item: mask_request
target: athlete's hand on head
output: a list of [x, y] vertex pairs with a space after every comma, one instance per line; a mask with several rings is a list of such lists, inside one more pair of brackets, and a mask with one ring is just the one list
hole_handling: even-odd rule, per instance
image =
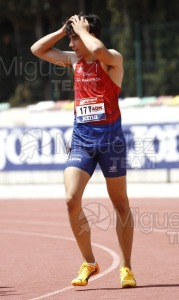
[[72, 22], [72, 24], [71, 24], [75, 33], [78, 35], [80, 32], [86, 30], [84, 31], [89, 31], [89, 24], [86, 18], [82, 16], [80, 18], [76, 15], [72, 16], [69, 20], [73, 21]]

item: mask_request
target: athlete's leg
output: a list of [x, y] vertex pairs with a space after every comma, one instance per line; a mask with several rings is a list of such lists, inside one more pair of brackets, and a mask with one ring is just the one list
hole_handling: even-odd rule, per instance
[[65, 171], [65, 180], [66, 198], [69, 218], [70, 224], [75, 237], [83, 257], [87, 262], [91, 263], [95, 261], [95, 259], [92, 251], [90, 233], [90, 228], [87, 220], [82, 209], [81, 201], [84, 190], [90, 178], [90, 176], [87, 172], [80, 169], [76, 167], [67, 167]]
[[131, 268], [131, 256], [133, 237], [133, 226], [134, 228], [133, 219], [133, 215], [132, 215], [127, 194], [126, 179], [126, 151], [125, 140], [121, 138], [116, 143], [109, 145], [101, 150], [98, 156], [98, 161], [99, 163], [105, 178], [109, 195], [110, 198], [116, 211], [117, 220], [116, 224], [116, 228], [119, 244], [121, 257], [120, 261], [121, 267], [127, 267]]
[[134, 229], [133, 215], [132, 215], [127, 194], [126, 183], [126, 176], [120, 176], [122, 177], [106, 178], [106, 182], [109, 195], [110, 198], [116, 211], [117, 220], [116, 225], [116, 229], [119, 243], [120, 251], [120, 266], [123, 267], [127, 267], [131, 268], [131, 255], [133, 239], [133, 227]]

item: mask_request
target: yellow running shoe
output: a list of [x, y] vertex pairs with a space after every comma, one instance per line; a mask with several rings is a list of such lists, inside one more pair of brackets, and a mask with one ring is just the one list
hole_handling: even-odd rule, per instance
[[86, 262], [84, 262], [81, 266], [79, 271], [78, 274], [77, 278], [73, 279], [71, 283], [71, 285], [76, 286], [86, 286], [90, 277], [99, 273], [99, 267], [97, 263], [95, 264], [97, 265], [92, 265]]
[[134, 287], [136, 286], [136, 282], [133, 272], [127, 267], [121, 267], [120, 270], [121, 284], [122, 288]]

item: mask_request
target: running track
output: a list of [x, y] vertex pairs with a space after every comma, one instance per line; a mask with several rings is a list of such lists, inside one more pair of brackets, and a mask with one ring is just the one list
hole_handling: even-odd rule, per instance
[[138, 285], [136, 289], [121, 289], [119, 281], [119, 263], [118, 246], [115, 231], [115, 216], [112, 206], [107, 198], [91, 199], [85, 198], [83, 205], [91, 224], [93, 249], [101, 270], [100, 274], [90, 279], [88, 286], [74, 289], [70, 284], [71, 280], [75, 277], [81, 263], [81, 257], [69, 226], [64, 199], [24, 199], [0, 200], [0, 299], [13, 300], [63, 299], [67, 300], [86, 299], [107, 299], [131, 299], [142, 300], [146, 299], [157, 300], [179, 299], [179, 260], [178, 256], [179, 250], [179, 210], [178, 199], [174, 198], [145, 198], [131, 199], [130, 201], [135, 221], [135, 229], [132, 260], [132, 264]]

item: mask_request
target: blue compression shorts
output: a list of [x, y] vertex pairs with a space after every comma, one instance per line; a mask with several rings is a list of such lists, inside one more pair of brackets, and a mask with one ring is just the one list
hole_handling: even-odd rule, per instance
[[65, 168], [71, 167], [75, 167], [85, 171], [86, 171], [91, 177], [98, 163], [105, 178], [112, 178], [126, 175], [126, 146], [124, 142], [120, 144], [109, 144], [101, 148], [97, 148], [81, 146], [73, 146], [70, 151], [66, 164]]

